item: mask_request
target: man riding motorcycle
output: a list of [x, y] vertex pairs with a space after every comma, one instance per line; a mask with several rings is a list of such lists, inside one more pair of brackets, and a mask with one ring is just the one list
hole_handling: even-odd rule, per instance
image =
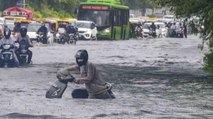
[[[16, 49], [15, 44], [15, 42], [13, 38], [12, 40], [11, 34], [11, 30], [9, 28], [5, 28], [4, 30], [4, 34], [3, 32], [4, 36], [0, 41], [0, 48], [2, 48], [2, 46], [6, 44], [6, 45], [10, 45], [14, 48], [12, 50], [11, 48], [11, 52], [13, 53], [14, 66], [19, 66], [19, 62], [15, 53], [15, 47]], [[4, 63], [2, 62], [4, 61], [0, 61], [0, 64]]]
[[73, 26], [74, 25], [68, 24], [66, 27], [66, 35], [70, 37], [67, 38], [71, 37], [68, 35], [73, 34], [74, 35], [74, 39], [76, 43], [78, 36], [77, 32], [78, 34], [78, 29]]
[[[115, 98], [114, 94], [112, 93], [111, 88], [112, 88], [110, 84], [102, 80], [99, 73], [94, 64], [88, 62], [88, 54], [86, 50], [78, 50], [75, 56], [77, 65], [72, 65], [57, 72], [57, 76], [60, 82], [64, 83], [73, 82], [77, 84], [85, 84], [86, 88], [87, 93], [88, 91], [89, 97], [89, 98], [104, 99], [111, 99]], [[70, 75], [70, 73], [77, 76], [74, 77], [76, 78], [68, 78], [66, 77]]]
[[143, 28], [141, 22], [140, 22], [136, 25], [135, 30], [135, 36], [138, 37], [143, 37]]
[[153, 21], [152, 24], [150, 26], [151, 35], [154, 37], [156, 37], [157, 36], [156, 31], [157, 28], [155, 24], [154, 23]]
[[[33, 45], [28, 35], [27, 34], [27, 28], [21, 28], [20, 30], [20, 34], [17, 38], [17, 42], [20, 43], [21, 40], [25, 40], [28, 46], [29, 47], [33, 47]], [[31, 52], [28, 48], [26, 53], [28, 54], [27, 64], [30, 64], [32, 57], [33, 53], [32, 55], [32, 50]], [[19, 47], [16, 51], [17, 56], [19, 61], [20, 61], [21, 57], [20, 58], [21, 50]]]
[[43, 35], [43, 41], [41, 41], [45, 44], [47, 44], [47, 36], [48, 30], [44, 23], [42, 23], [40, 28], [38, 29], [37, 34], [39, 35]]

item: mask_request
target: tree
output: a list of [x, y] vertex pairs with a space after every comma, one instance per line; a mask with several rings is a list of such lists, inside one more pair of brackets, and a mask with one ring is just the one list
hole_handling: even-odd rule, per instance
[[151, 0], [122, 0], [123, 3], [130, 7], [130, 9], [140, 9], [142, 12], [142, 16], [145, 16], [146, 8], [150, 8], [153, 9], [155, 5], [155, 3]]
[[[35, 17], [69, 17], [74, 16], [74, 14], [73, 14], [76, 7], [78, 7], [79, 3], [79, 0], [26, 0], [27, 6], [25, 6], [29, 9], [33, 10]], [[16, 3], [21, 0], [0, 0], [0, 11], [2, 11], [10, 7], [16, 6]]]

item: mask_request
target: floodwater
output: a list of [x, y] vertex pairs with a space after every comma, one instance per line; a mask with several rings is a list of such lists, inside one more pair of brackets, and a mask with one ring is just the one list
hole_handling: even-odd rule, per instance
[[[36, 46], [32, 48], [34, 54], [33, 59], [33, 65], [17, 68], [12, 68], [0, 69], [0, 118], [5, 119], [209, 119], [213, 118], [213, 79], [211, 75], [202, 70], [204, 51], [202, 51], [198, 48], [202, 41], [196, 36], [191, 36], [187, 39], [177, 39], [173, 38], [136, 40], [132, 39], [127, 41], [79, 41], [76, 46], [72, 45], [60, 45], [56, 44], [45, 46]], [[113, 91], [116, 95], [116, 99], [110, 100], [86, 99], [72, 99], [71, 94], [72, 90], [84, 86], [70, 83], [64, 94], [62, 99], [46, 99], [45, 94], [49, 87], [51, 82], [55, 82], [57, 80], [55, 76], [59, 69], [75, 62], [74, 56], [76, 51], [80, 49], [87, 49], [89, 53], [89, 60], [94, 63], [101, 72], [104, 80], [113, 84]]]

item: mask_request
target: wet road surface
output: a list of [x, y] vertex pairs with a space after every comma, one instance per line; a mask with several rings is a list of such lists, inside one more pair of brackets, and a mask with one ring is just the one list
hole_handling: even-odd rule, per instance
[[[201, 42], [197, 36], [192, 36], [187, 39], [173, 39], [169, 38], [161, 39], [151, 39], [120, 41], [79, 41], [76, 46], [72, 45], [59, 45], [55, 44], [46, 46], [35, 46], [32, 50], [34, 54], [33, 59], [33, 65], [19, 68], [14, 68], [0, 69], [0, 118], [5, 119], [184, 119], [209, 119], [213, 118], [213, 83], [212, 76], [202, 70], [202, 58], [205, 52], [200, 50], [198, 47]], [[75, 52], [80, 49], [87, 49], [89, 53], [89, 60], [94, 63], [101, 72], [104, 79], [113, 84], [113, 91], [117, 98], [113, 100], [79, 99], [71, 99], [71, 91], [76, 88], [82, 87], [85, 85], [78, 85], [70, 83], [62, 99], [55, 99], [51, 100], [45, 98], [45, 94], [51, 83], [57, 80], [55, 76], [57, 71], [61, 68], [73, 63]]]

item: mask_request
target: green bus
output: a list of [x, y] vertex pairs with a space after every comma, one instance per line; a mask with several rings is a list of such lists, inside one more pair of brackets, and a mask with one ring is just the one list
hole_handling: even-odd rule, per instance
[[121, 4], [120, 0], [88, 0], [85, 2], [81, 2], [79, 7], [77, 15], [77, 19], [80, 20], [92, 21], [97, 24], [96, 25], [98, 30], [97, 38], [100, 39], [120, 40], [130, 39], [129, 38], [129, 29], [130, 31], [129, 22], [129, 7]]

